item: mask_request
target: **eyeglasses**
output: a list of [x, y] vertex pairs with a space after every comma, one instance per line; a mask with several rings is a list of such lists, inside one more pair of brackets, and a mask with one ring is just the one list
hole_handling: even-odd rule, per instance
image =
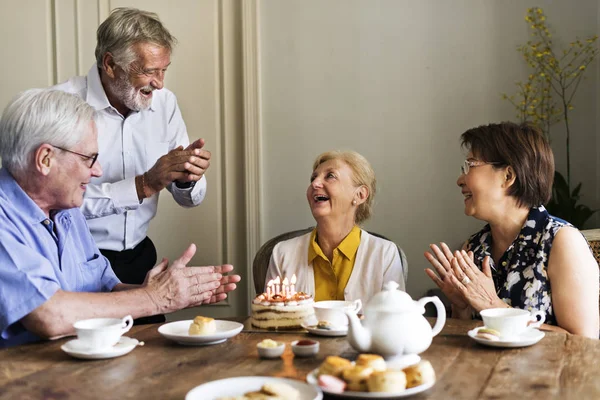
[[58, 146], [52, 145], [54, 147], [59, 149], [70, 153], [75, 154], [84, 158], [87, 160], [91, 160], [91, 163], [87, 167], [92, 168], [98, 159], [99, 153], [95, 153], [91, 155], [87, 155], [72, 151]]
[[490, 162], [480, 161], [464, 160], [464, 162], [462, 166], [461, 167], [461, 173], [465, 175], [469, 173], [470, 168], [485, 165], [495, 165], [502, 164], [499, 162]]

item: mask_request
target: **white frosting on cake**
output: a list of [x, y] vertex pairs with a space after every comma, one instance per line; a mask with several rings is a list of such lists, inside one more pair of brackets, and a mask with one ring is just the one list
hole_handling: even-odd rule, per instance
[[252, 307], [252, 315], [251, 322], [253, 326], [265, 329], [270, 329], [274, 330], [281, 329], [300, 329], [303, 322], [308, 318], [314, 315], [313, 301], [310, 297], [299, 300], [298, 296], [287, 299], [276, 299], [279, 301], [274, 301], [263, 295], [259, 295], [253, 302]]

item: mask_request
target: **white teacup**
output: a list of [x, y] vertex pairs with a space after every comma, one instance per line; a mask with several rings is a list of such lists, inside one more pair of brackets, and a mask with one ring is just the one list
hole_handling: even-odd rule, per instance
[[357, 313], [362, 307], [362, 303], [360, 299], [353, 301], [346, 301], [336, 300], [315, 302], [313, 306], [316, 318], [320, 321], [326, 321], [335, 326], [339, 326], [346, 327], [348, 324], [348, 318], [345, 314], [345, 309]]
[[81, 346], [89, 350], [97, 350], [111, 347], [115, 345], [123, 334], [130, 330], [133, 325], [133, 318], [129, 315], [121, 319], [117, 318], [97, 318], [77, 321], [73, 325], [76, 331]]
[[500, 333], [502, 337], [510, 337], [517, 336], [530, 329], [540, 327], [545, 320], [545, 314], [541, 311], [530, 312], [526, 310], [511, 308], [495, 308], [483, 310], [480, 313], [486, 328], [494, 329]]

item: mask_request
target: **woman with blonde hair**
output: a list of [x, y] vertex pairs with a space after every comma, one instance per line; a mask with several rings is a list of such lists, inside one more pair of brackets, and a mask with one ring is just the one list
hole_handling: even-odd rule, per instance
[[381, 289], [386, 281], [396, 281], [404, 291], [404, 272], [407, 268], [405, 256], [394, 243], [369, 233], [358, 226], [371, 216], [376, 187], [375, 173], [367, 160], [361, 155], [353, 151], [330, 151], [317, 156], [306, 193], [308, 203], [317, 225], [312, 231], [302, 236], [278, 243], [273, 251], [267, 273], [266, 282], [279, 276], [291, 277], [294, 273], [297, 277], [296, 289], [314, 295], [316, 301], [329, 300], [360, 300], [364, 303]]

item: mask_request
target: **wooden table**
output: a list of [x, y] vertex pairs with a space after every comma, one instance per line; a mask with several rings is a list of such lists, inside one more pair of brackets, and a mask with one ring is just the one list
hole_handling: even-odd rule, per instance
[[[321, 352], [314, 358], [295, 358], [288, 346], [281, 359], [269, 360], [259, 359], [255, 348], [257, 343], [266, 338], [289, 342], [306, 337], [305, 333], [271, 333], [243, 332], [224, 343], [205, 347], [182, 346], [163, 338], [157, 331], [158, 325], [135, 326], [127, 335], [145, 342], [145, 346], [137, 348], [127, 355], [112, 359], [92, 361], [74, 359], [61, 351], [59, 347], [69, 339], [21, 346], [0, 350], [0, 399], [183, 399], [188, 391], [201, 383], [228, 377], [255, 375], [277, 376], [304, 380], [307, 373], [317, 367], [327, 355], [333, 354], [352, 359], [357, 355], [344, 338], [311, 337], [321, 342]], [[467, 336], [466, 332], [481, 322], [449, 319], [441, 333], [421, 356], [431, 362], [438, 376], [434, 388], [411, 398], [418, 399], [516, 399], [527, 398], [550, 399], [600, 399], [600, 341], [560, 333], [546, 332], [546, 337], [534, 346], [516, 349], [500, 349], [481, 346]]]

